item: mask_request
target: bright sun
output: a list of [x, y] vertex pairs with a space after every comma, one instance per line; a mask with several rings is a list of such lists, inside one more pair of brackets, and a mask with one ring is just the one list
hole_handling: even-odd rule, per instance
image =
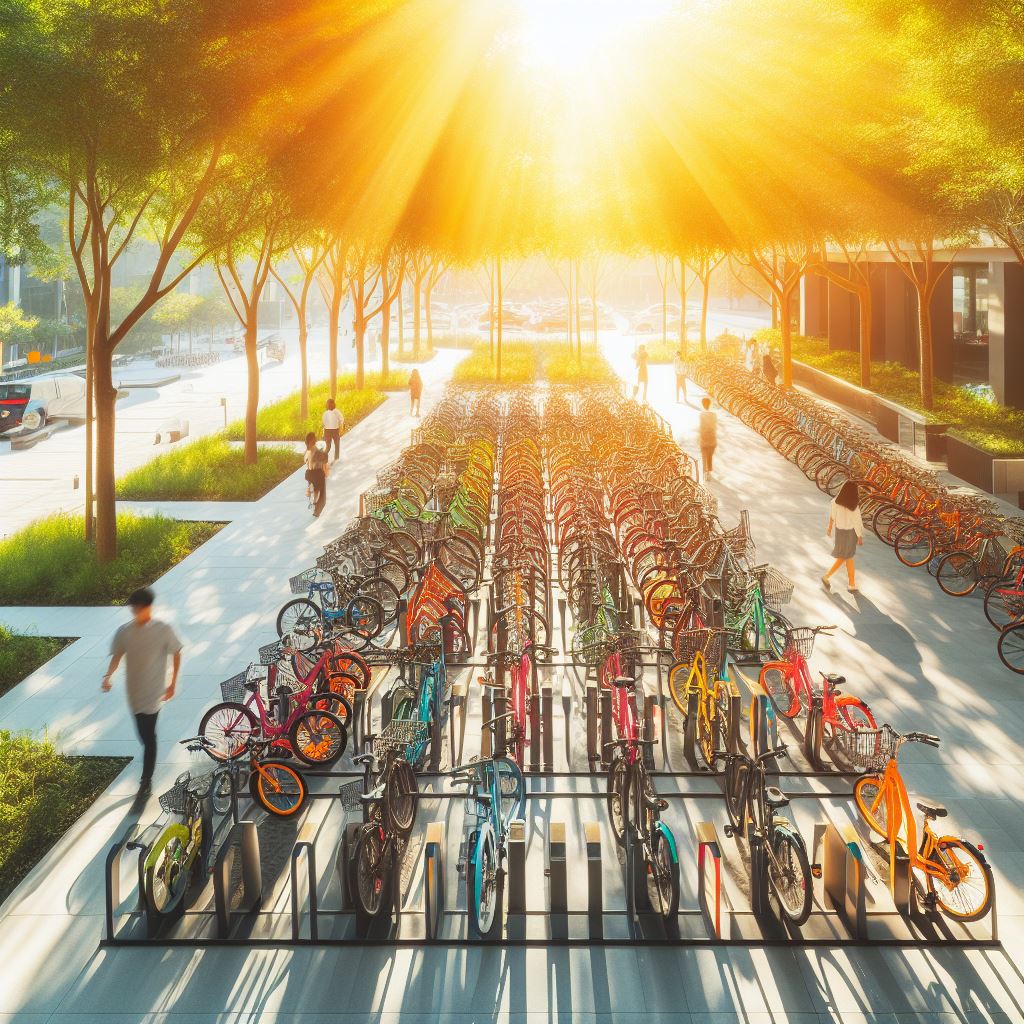
[[518, 0], [522, 10], [521, 28], [517, 34], [527, 60], [553, 68], [576, 70], [597, 54], [613, 45], [619, 34], [644, 22], [656, 19], [672, 6], [672, 0]]

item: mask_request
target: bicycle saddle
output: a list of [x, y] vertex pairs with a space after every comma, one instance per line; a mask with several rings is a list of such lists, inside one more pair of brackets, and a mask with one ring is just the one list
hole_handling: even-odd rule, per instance
[[845, 684], [846, 680], [845, 676], [834, 673], [828, 673], [825, 677], [831, 686], [835, 687], [840, 686]]
[[611, 680], [611, 685], [620, 688], [631, 688], [635, 686], [635, 681], [632, 677], [620, 676], [621, 677], [616, 677]]
[[779, 788], [774, 786], [767, 786], [765, 792], [765, 798], [767, 803], [773, 807], [781, 807], [789, 804], [789, 800]]
[[357, 765], [368, 764], [372, 764], [374, 760], [374, 755], [371, 753], [365, 753], [353, 757], [353, 763]]
[[360, 800], [365, 804], [376, 803], [382, 800], [386, 785], [385, 781], [380, 783], [369, 792], [360, 794]]
[[946, 808], [937, 804], [930, 804], [922, 802], [918, 802], [916, 806], [926, 817], [941, 818], [947, 816], [948, 812]]

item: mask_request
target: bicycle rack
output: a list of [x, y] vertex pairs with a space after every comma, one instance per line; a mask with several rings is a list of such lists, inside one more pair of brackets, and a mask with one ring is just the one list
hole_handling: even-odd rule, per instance
[[546, 872], [549, 882], [549, 906], [551, 938], [568, 938], [567, 870], [566, 865], [566, 834], [564, 822], [551, 821], [549, 825], [547, 849], [547, 867]]
[[318, 930], [318, 904], [315, 847], [311, 841], [301, 840], [293, 846], [290, 859], [292, 941], [298, 943], [303, 941], [301, 937], [302, 910], [300, 906], [298, 876], [300, 862], [304, 853], [306, 861], [307, 882], [306, 891], [306, 905], [308, 909], [309, 929], [308, 943], [317, 943], [319, 939]]
[[547, 774], [553, 772], [553, 696], [552, 685], [550, 681], [546, 681], [541, 687], [540, 696], [540, 719], [542, 742], [542, 752], [541, 771]]
[[[243, 820], [232, 826], [217, 854], [213, 871], [217, 934], [218, 939], [227, 939], [232, 929], [232, 919], [237, 915], [247, 915], [258, 909], [262, 900], [262, 881], [259, 839], [255, 821]], [[243, 893], [242, 904], [240, 910], [231, 910], [231, 873], [236, 850], [241, 857]]]
[[695, 829], [698, 846], [697, 862], [698, 874], [698, 896], [700, 907], [707, 925], [715, 939], [720, 940], [728, 937], [728, 918], [723, 929], [722, 907], [724, 896], [722, 868], [722, 855], [716, 827], [710, 822], [698, 822]]
[[588, 767], [591, 772], [596, 771], [599, 764], [602, 760], [602, 753], [599, 749], [598, 742], [598, 696], [596, 682], [588, 680], [586, 684], [585, 695], [585, 703]]
[[135, 908], [129, 914], [134, 915], [144, 912], [147, 938], [152, 938], [160, 931], [160, 922], [153, 917], [144, 898], [144, 856], [147, 848], [160, 832], [159, 825], [152, 824], [143, 828], [136, 823], [128, 828], [120, 840], [111, 847], [105, 859], [105, 942], [113, 942], [116, 937], [116, 924], [117, 910], [121, 903], [121, 859], [128, 850], [137, 851], [137, 883]]
[[444, 826], [442, 822], [434, 821], [427, 826], [424, 853], [424, 905], [425, 935], [428, 941], [437, 940], [440, 936], [444, 907]]
[[507, 931], [510, 937], [525, 939], [525, 915], [527, 910], [526, 887], [526, 856], [527, 848], [525, 820], [517, 819], [510, 822], [507, 843], [507, 886], [508, 912]]
[[818, 771], [826, 770], [821, 754], [824, 735], [823, 702], [823, 697], [816, 693], [812, 698], [812, 703], [806, 718], [803, 741], [803, 750], [806, 757], [813, 770]]
[[583, 824], [587, 863], [588, 926], [590, 938], [599, 939], [604, 937], [602, 863], [600, 829], [597, 822], [588, 821]]

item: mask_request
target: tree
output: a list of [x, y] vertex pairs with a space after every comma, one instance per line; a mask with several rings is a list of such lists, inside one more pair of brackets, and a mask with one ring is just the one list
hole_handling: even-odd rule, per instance
[[298, 268], [298, 274], [285, 276], [277, 265], [271, 264], [270, 272], [281, 286], [292, 305], [298, 321], [298, 340], [300, 355], [300, 418], [305, 419], [308, 415], [308, 397], [309, 383], [308, 360], [308, 300], [319, 269], [327, 253], [326, 238], [320, 232], [313, 232], [305, 240], [293, 244], [288, 251]]
[[0, 369], [2, 369], [4, 358], [4, 348], [8, 345], [21, 345], [30, 341], [33, 335], [33, 331], [39, 323], [38, 318], [26, 316], [19, 306], [12, 302], [0, 307]]
[[394, 300], [400, 286], [400, 279], [396, 274], [387, 275], [387, 266], [391, 257], [389, 251], [366, 243], [350, 250], [348, 277], [353, 313], [356, 355], [355, 387], [360, 390], [365, 384], [365, 333], [369, 322]]
[[317, 283], [328, 312], [329, 389], [331, 398], [337, 398], [338, 365], [338, 347], [341, 310], [348, 292], [347, 263], [347, 246], [339, 235], [330, 235], [326, 243], [324, 256], [320, 263], [316, 276]]
[[427, 328], [428, 351], [433, 351], [433, 323], [431, 303], [434, 289], [450, 265], [442, 256], [438, 255], [434, 259], [428, 271], [424, 285], [424, 299]]
[[189, 331], [189, 351], [192, 352], [192, 330], [196, 313], [204, 301], [203, 297], [185, 292], [174, 292], [166, 297], [153, 311], [152, 318], [155, 323], [168, 328], [172, 336], [172, 344], [175, 335], [179, 335], [187, 327]]
[[[714, 272], [727, 256], [726, 251], [712, 246], [694, 246], [685, 256], [680, 256], [680, 268], [681, 280], [685, 282], [685, 271], [688, 266], [700, 282], [701, 288], [700, 343], [702, 352], [707, 352], [707, 323], [709, 304], [710, 281]], [[685, 355], [686, 347], [685, 323], [686, 319], [686, 287], [681, 285], [681, 303], [682, 307], [680, 343]]]
[[402, 307], [405, 266], [405, 258], [397, 247], [393, 246], [387, 258], [382, 261], [381, 270], [381, 286], [383, 301], [381, 308], [381, 334], [380, 339], [382, 380], [387, 380], [390, 372], [390, 343], [391, 307], [397, 300], [399, 314], [398, 318], [400, 337], [400, 352], [402, 347], [401, 334], [403, 328]]
[[667, 318], [668, 292], [671, 285], [674, 281], [675, 273], [675, 262], [673, 257], [655, 254], [654, 258], [656, 271], [661, 293], [662, 319], [662, 342], [667, 342]]

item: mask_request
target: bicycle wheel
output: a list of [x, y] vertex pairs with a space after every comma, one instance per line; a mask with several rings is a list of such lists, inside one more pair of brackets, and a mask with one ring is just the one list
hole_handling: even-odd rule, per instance
[[483, 938], [491, 935], [497, 922], [502, 893], [502, 881], [498, 861], [494, 832], [489, 823], [485, 823], [477, 834], [475, 847], [469, 865], [470, 888], [469, 905], [473, 930]]
[[910, 521], [906, 510], [901, 506], [890, 503], [883, 503], [877, 508], [872, 516], [871, 527], [878, 539], [889, 546], [893, 546], [895, 535], [904, 524]]
[[304, 804], [307, 794], [307, 788], [302, 776], [289, 765], [279, 761], [263, 761], [255, 765], [250, 780], [250, 795], [268, 812], [281, 817], [288, 817], [296, 813]]
[[743, 759], [735, 758], [730, 760], [725, 773], [725, 800], [730, 823], [736, 832], [737, 838], [746, 839], [747, 803], [748, 799], [747, 786], [749, 775], [749, 764]]
[[985, 916], [991, 908], [992, 892], [989, 872], [979, 852], [973, 845], [952, 837], [944, 837], [936, 842], [936, 855], [931, 859], [939, 861], [949, 874], [948, 881], [929, 874], [925, 875], [928, 892], [936, 894], [938, 905], [946, 915], [962, 921], [975, 921]]
[[221, 768], [215, 770], [214, 776], [211, 787], [211, 793], [212, 807], [215, 814], [224, 815], [230, 811], [232, 806], [232, 796], [233, 776], [231, 768]]
[[845, 695], [835, 699], [835, 707], [851, 731], [877, 729], [877, 724], [873, 714], [867, 704], [858, 698], [851, 696]]
[[934, 547], [933, 538], [929, 530], [915, 522], [910, 522], [900, 528], [894, 539], [894, 546], [897, 556], [902, 563], [909, 567], [919, 567], [928, 563], [932, 556]]
[[321, 609], [314, 603], [307, 599], [302, 598], [288, 602], [282, 607], [277, 616], [276, 625], [278, 636], [282, 637], [288, 634], [294, 634], [301, 637], [308, 637], [323, 630], [323, 621]]
[[232, 702], [224, 702], [213, 707], [203, 716], [199, 728], [199, 734], [204, 740], [204, 748], [209, 756], [218, 761], [227, 761], [241, 753], [245, 748], [250, 737], [258, 731], [259, 727], [257, 719], [248, 708], [241, 704]]
[[1024, 674], [1024, 620], [1018, 620], [1001, 631], [998, 642], [997, 648], [1001, 661], [1012, 671], [1019, 674]]
[[682, 662], [676, 662], [672, 667], [669, 673], [668, 680], [669, 691], [673, 701], [679, 711], [685, 718], [687, 714], [688, 688], [688, 680], [691, 666]]
[[346, 631], [356, 637], [358, 641], [362, 641], [363, 645], [379, 635], [385, 626], [385, 611], [379, 602], [370, 596], [360, 594], [351, 600], [346, 607], [343, 621]]
[[415, 774], [409, 764], [400, 758], [395, 761], [385, 790], [384, 803], [392, 826], [397, 832], [406, 833], [412, 829], [416, 817], [418, 787]]
[[719, 748], [720, 724], [717, 705], [714, 698], [714, 693], [710, 688], [702, 694], [700, 712], [698, 716], [698, 738], [700, 745], [701, 754], [706, 765], [713, 771], [715, 766], [715, 756]]
[[666, 922], [674, 920], [678, 912], [680, 891], [680, 870], [677, 850], [671, 833], [663, 823], [658, 821], [652, 831], [650, 845], [650, 858], [646, 875], [647, 881], [647, 895], [652, 908]]
[[355, 844], [354, 861], [355, 896], [363, 913], [370, 917], [376, 916], [381, 910], [384, 903], [385, 894], [389, 888], [390, 872], [385, 862], [384, 833], [378, 825], [370, 823], [361, 829]]
[[793, 686], [793, 667], [787, 662], [768, 662], [762, 667], [759, 680], [762, 688], [769, 697], [777, 712], [787, 718], [794, 718], [801, 712], [802, 706]]
[[306, 764], [314, 767], [330, 765], [337, 761], [344, 752], [347, 744], [347, 732], [342, 722], [329, 712], [310, 709], [297, 715], [289, 731], [289, 737], [293, 754]]
[[628, 774], [628, 766], [624, 758], [616, 756], [609, 767], [607, 775], [607, 796], [609, 816], [613, 833], [617, 842], [621, 847], [625, 842], [625, 790]]
[[810, 915], [812, 903], [812, 885], [810, 868], [804, 843], [794, 834], [784, 829], [776, 829], [773, 841], [773, 857], [769, 857], [768, 864], [769, 881], [778, 898], [781, 911], [796, 926], [802, 925]]
[[979, 574], [977, 562], [969, 552], [957, 551], [943, 556], [938, 563], [936, 574], [937, 581], [941, 589], [948, 595], [958, 597], [965, 596], [973, 592], [979, 581]]
[[854, 787], [854, 796], [856, 805], [861, 815], [872, 831], [884, 838], [888, 838], [888, 802], [881, 787], [882, 776], [873, 774], [858, 779]]
[[[183, 822], [175, 822], [164, 829], [148, 850], [144, 863], [144, 894], [148, 906], [155, 914], [168, 914], [183, 897], [188, 887], [191, 869], [190, 846], [193, 842], [191, 829]], [[198, 851], [202, 828], [201, 819], [197, 819], [195, 827], [200, 830], [192, 848]]]
[[350, 727], [353, 712], [350, 702], [338, 693], [326, 689], [311, 696], [310, 707], [318, 711], [325, 711], [336, 717], [345, 727], [347, 732]]
[[1015, 576], [1002, 578], [989, 588], [984, 599], [984, 612], [989, 622], [1000, 631], [1024, 615], [1024, 586], [1018, 584]]
[[363, 581], [359, 587], [360, 594], [374, 599], [383, 609], [385, 626], [397, 620], [399, 606], [401, 599], [401, 594], [397, 586], [389, 579], [383, 576], [374, 576]]

